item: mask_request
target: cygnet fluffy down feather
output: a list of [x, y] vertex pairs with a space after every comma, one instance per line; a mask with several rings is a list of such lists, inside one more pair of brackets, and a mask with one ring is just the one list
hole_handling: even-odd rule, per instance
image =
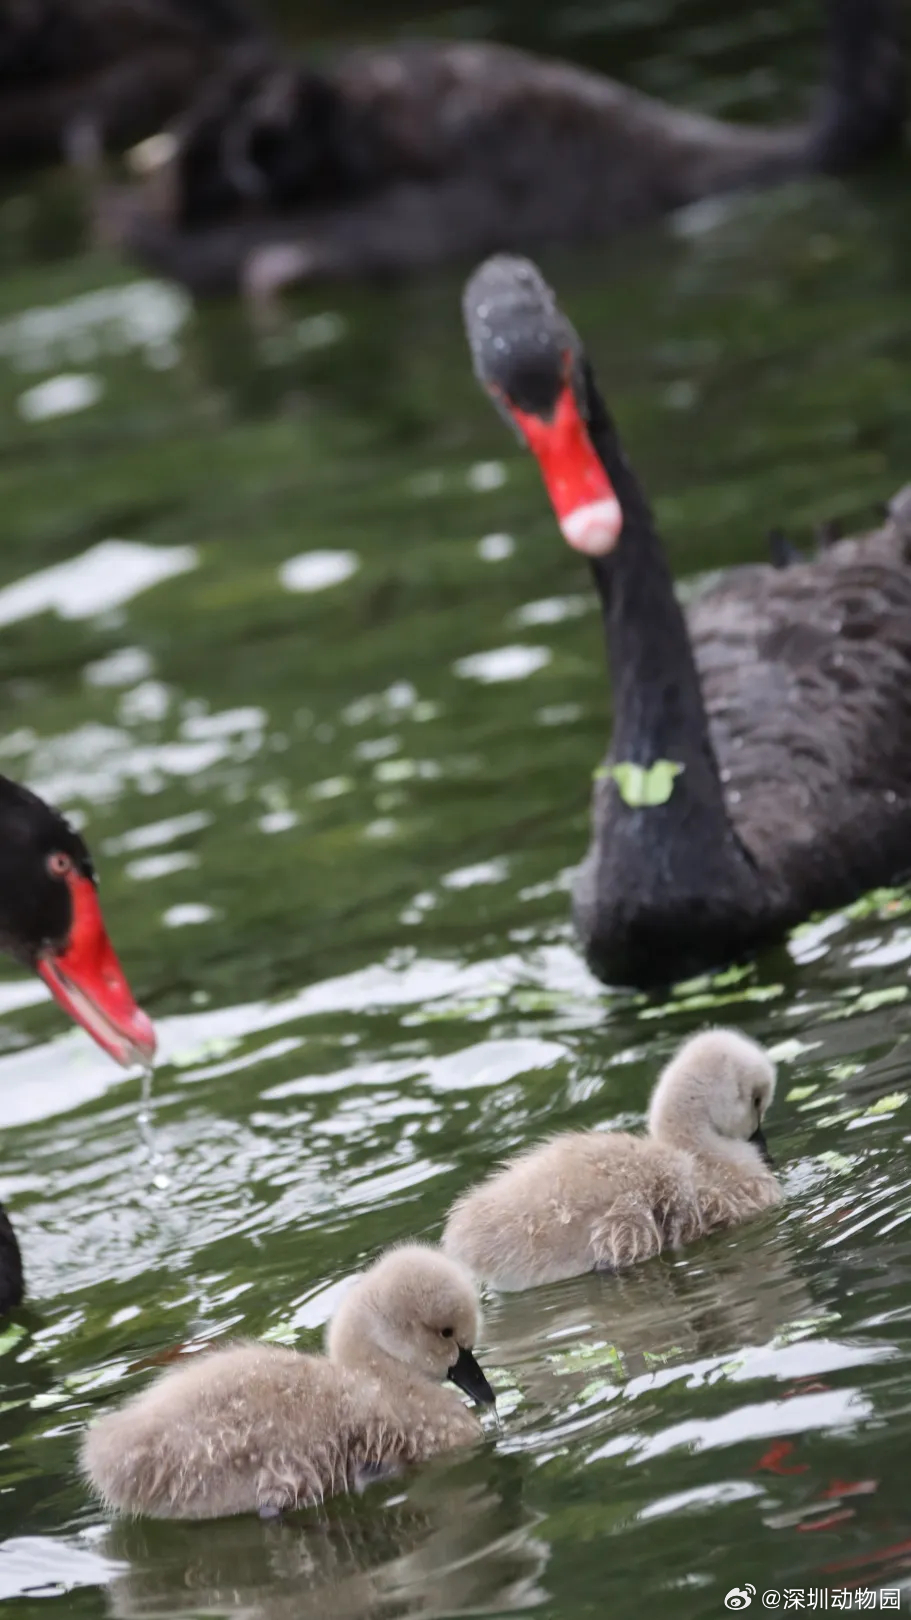
[[682, 1046], [660, 1076], [651, 1099], [647, 1135], [594, 1131], [562, 1134], [522, 1154], [455, 1203], [447, 1219], [441, 1247], [479, 1278], [500, 1290], [517, 1290], [596, 1270], [619, 1271], [718, 1228], [735, 1225], [781, 1200], [762, 1131], [763, 1118], [775, 1092], [775, 1068], [762, 1048], [739, 1032], [716, 1028], [693, 1037]]
[[475, 1286], [461, 1265], [432, 1248], [415, 1244], [392, 1249], [354, 1283], [328, 1328], [325, 1358], [261, 1343], [236, 1343], [170, 1369], [147, 1389], [89, 1429], [82, 1449], [82, 1470], [106, 1505], [127, 1514], [200, 1519], [257, 1511], [267, 1517], [359, 1486], [372, 1477], [480, 1437], [479, 1417], [440, 1383], [449, 1378], [479, 1403], [495, 1398], [471, 1351], [480, 1325]]

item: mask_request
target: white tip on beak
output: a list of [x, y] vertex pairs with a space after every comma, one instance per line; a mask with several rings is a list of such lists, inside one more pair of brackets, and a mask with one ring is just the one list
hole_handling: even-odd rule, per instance
[[623, 514], [616, 497], [608, 496], [577, 508], [563, 517], [561, 527], [564, 537], [573, 548], [589, 556], [604, 556], [614, 549], [623, 526]]

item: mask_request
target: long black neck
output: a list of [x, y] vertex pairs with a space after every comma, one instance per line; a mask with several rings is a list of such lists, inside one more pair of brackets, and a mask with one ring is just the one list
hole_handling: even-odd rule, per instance
[[615, 429], [589, 372], [587, 378], [591, 440], [609, 475], [624, 516], [623, 530], [615, 552], [593, 561], [592, 567], [604, 619], [614, 697], [614, 724], [611, 758], [647, 767], [664, 758], [685, 766], [674, 793], [689, 800], [696, 791], [707, 813], [727, 821], [719, 775], [710, 739], [699, 679], [684, 617], [674, 592], [672, 578], [647, 499], [624, 454]]
[[900, 149], [907, 106], [907, 90], [900, 0], [828, 0], [827, 70], [817, 114], [809, 129], [809, 154], [811, 165], [836, 174], [877, 156], [883, 151]]
[[682, 768], [665, 803], [632, 806], [613, 779], [598, 782], [594, 798], [592, 841], [574, 886], [575, 916], [591, 965], [607, 981], [638, 984], [665, 983], [728, 960], [769, 933], [767, 883], [728, 816], [687, 627], [646, 498], [623, 453], [614, 427], [587, 369], [589, 425], [592, 442], [609, 475], [624, 516], [624, 527], [614, 553], [591, 564], [602, 607], [613, 684], [614, 726], [609, 758], [615, 766], [626, 762], [648, 768], [665, 759]]

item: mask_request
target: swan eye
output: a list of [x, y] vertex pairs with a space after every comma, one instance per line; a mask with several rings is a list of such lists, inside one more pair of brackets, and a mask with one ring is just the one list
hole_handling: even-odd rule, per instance
[[762, 1100], [761, 1093], [757, 1091], [753, 1097], [753, 1105], [757, 1114], [761, 1114], [762, 1104]]
[[450, 1326], [441, 1330], [442, 1337], [449, 1339], [454, 1336], [454, 1331]]
[[61, 851], [50, 853], [46, 861], [46, 868], [49, 874], [57, 879], [66, 877], [72, 871], [72, 862], [69, 856]]

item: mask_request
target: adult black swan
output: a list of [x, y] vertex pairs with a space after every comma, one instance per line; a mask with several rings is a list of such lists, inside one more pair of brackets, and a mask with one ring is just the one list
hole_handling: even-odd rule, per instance
[[466, 286], [465, 319], [478, 379], [536, 456], [566, 540], [588, 556], [603, 612], [613, 687], [614, 728], [606, 764], [594, 787], [592, 839], [573, 891], [576, 922], [590, 966], [605, 981], [649, 987], [724, 963], [778, 937], [811, 912], [845, 904], [871, 887], [898, 880], [911, 866], [911, 490], [893, 501], [887, 522], [871, 534], [834, 543], [814, 561], [737, 569], [683, 614], [645, 495], [629, 465], [578, 337], [536, 268], [526, 260], [499, 255], [483, 265]]
[[827, 0], [828, 44], [824, 86], [806, 122], [770, 129], [734, 125], [670, 106], [580, 67], [489, 43], [418, 43], [346, 51], [321, 71], [288, 62], [270, 50], [240, 51], [173, 132], [174, 154], [144, 185], [102, 197], [99, 220], [106, 233], [153, 265], [201, 292], [263, 288], [282, 280], [403, 272], [507, 248], [528, 250], [545, 242], [596, 241], [700, 198], [745, 186], [768, 185], [810, 171], [844, 171], [899, 141], [906, 107], [897, 0]]

